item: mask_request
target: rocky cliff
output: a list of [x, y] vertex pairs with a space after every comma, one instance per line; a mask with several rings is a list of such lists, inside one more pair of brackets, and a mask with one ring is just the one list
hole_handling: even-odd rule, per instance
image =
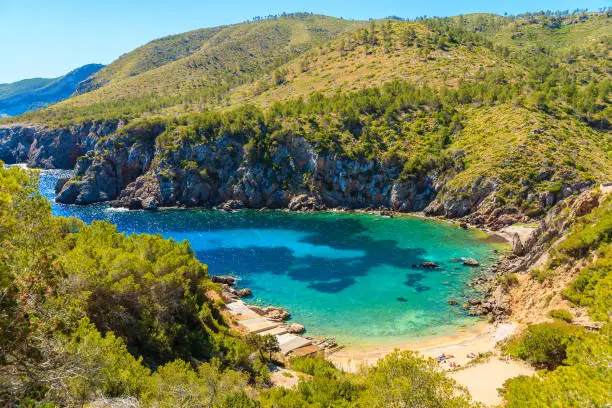
[[78, 158], [94, 148], [97, 141], [102, 137], [110, 134], [118, 129], [121, 123], [101, 121], [102, 122], [91, 122], [65, 127], [51, 127], [36, 125], [17, 125], [0, 127], [0, 160], [8, 164], [21, 163], [27, 163], [29, 167], [34, 167], [46, 169], [73, 169]]
[[[65, 203], [86, 204], [112, 200], [112, 205], [136, 209], [153, 209], [170, 206], [238, 208], [288, 208], [292, 210], [314, 210], [328, 208], [390, 209], [397, 211], [424, 211], [426, 215], [462, 219], [467, 222], [497, 230], [517, 222], [528, 222], [534, 214], [543, 214], [557, 202], [589, 188], [590, 182], [566, 182], [554, 191], [533, 191], [525, 199], [521, 207], [500, 198], [500, 178], [494, 174], [477, 178], [469, 185], [453, 187], [453, 179], [465, 170], [461, 160], [461, 152], [455, 152], [446, 163], [410, 176], [402, 175], [404, 164], [400, 159], [357, 159], [341, 152], [320, 149], [304, 136], [287, 133], [255, 149], [256, 140], [242, 132], [227, 133], [214, 137], [183, 137], [180, 128], [163, 121], [138, 121], [127, 126], [120, 122], [91, 122], [60, 128], [37, 126], [0, 127], [0, 159], [7, 163], [26, 162], [30, 167], [51, 168], [76, 168], [73, 177], [59, 182], [57, 186], [57, 201]], [[550, 178], [554, 173], [548, 172], [541, 176]]]
[[332, 153], [318, 153], [302, 136], [287, 136], [262, 160], [250, 156], [246, 145], [249, 141], [243, 136], [226, 136], [204, 143], [183, 142], [166, 149], [157, 143], [134, 139], [128, 130], [124, 135], [103, 141], [77, 162], [74, 177], [58, 186], [57, 200], [61, 202], [83, 204], [114, 199], [113, 205], [137, 209], [154, 209], [161, 206], [201, 206], [210, 207], [225, 204], [232, 208], [277, 208], [310, 209], [330, 207], [368, 208], [383, 207], [401, 211], [422, 210], [436, 195], [428, 176], [421, 179], [399, 181], [401, 163], [388, 163], [381, 161], [351, 160]]

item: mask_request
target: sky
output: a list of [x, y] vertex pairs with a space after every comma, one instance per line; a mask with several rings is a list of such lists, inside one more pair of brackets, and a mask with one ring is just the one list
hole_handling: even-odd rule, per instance
[[121, 55], [156, 38], [200, 28], [241, 22], [256, 16], [302, 11], [352, 19], [380, 18], [392, 15], [407, 18], [422, 16], [446, 16], [476, 12], [485, 12], [517, 14], [526, 11], [587, 9], [592, 10], [612, 6], [612, 0], [378, 0], [356, 1], [314, 0], [301, 1], [275, 0], [90, 0], [0, 0], [0, 84], [35, 77], [58, 77], [80, 66], [90, 63], [108, 64]]

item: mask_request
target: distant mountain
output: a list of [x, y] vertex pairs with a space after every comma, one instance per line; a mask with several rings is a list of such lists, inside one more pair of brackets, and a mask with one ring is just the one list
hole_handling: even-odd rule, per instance
[[6, 84], [0, 84], [0, 117], [18, 115], [25, 112], [41, 108], [68, 98], [74, 93], [79, 83], [96, 73], [105, 66], [98, 64], [89, 64], [76, 69], [63, 76], [56, 78], [37, 78], [27, 79], [12, 83]]

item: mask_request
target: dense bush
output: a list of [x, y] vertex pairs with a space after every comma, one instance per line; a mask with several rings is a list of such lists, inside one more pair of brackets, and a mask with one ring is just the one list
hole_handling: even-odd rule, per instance
[[252, 351], [241, 338], [231, 336], [218, 308], [204, 293], [209, 283], [205, 266], [196, 260], [188, 244], [166, 240], [159, 236], [117, 233], [116, 228], [107, 222], [97, 222], [87, 225], [77, 220], [52, 217], [48, 202], [36, 192], [36, 177], [16, 168], [0, 169], [0, 272], [2, 312], [0, 316], [0, 342], [3, 350], [0, 365], [3, 386], [0, 397], [7, 403], [21, 399], [50, 400], [69, 405], [79, 404], [95, 396], [142, 396], [148, 383], [150, 370], [178, 358], [194, 363], [218, 358], [215, 368], [220, 373], [229, 367], [243, 371], [248, 379], [266, 378], [265, 369], [258, 360], [248, 360]]
[[604, 255], [587, 267], [582, 269], [577, 277], [563, 293], [569, 300], [578, 305], [587, 307], [591, 315], [597, 320], [606, 321], [610, 320], [610, 314], [612, 310], [612, 249], [608, 249]]
[[542, 368], [553, 369], [563, 364], [567, 356], [566, 351], [568, 346], [573, 342], [584, 336], [584, 329], [570, 325], [564, 322], [556, 322], [554, 323], [544, 323], [529, 326], [518, 338], [510, 342], [506, 347], [506, 351], [512, 356], [526, 360], [538, 367]]
[[566, 362], [568, 366], [560, 366], [552, 371], [540, 372], [533, 376], [521, 376], [507, 380], [502, 391], [507, 407], [512, 408], [535, 407], [602, 407], [609, 403], [612, 392], [612, 385], [610, 381], [610, 364], [612, 364], [612, 327], [608, 324], [598, 333], [588, 333], [572, 341], [566, 348], [567, 357]]
[[573, 319], [572, 315], [568, 310], [564, 309], [555, 309], [548, 312], [548, 316], [556, 320], [560, 320], [565, 322], [570, 324]]
[[294, 370], [318, 377], [335, 378], [339, 371], [334, 366], [331, 362], [323, 358], [310, 358], [303, 357], [299, 358], [291, 359], [291, 368]]

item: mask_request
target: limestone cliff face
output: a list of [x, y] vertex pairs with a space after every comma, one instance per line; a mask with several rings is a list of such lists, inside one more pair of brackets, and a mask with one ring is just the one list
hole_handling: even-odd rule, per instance
[[449, 164], [409, 178], [401, 178], [403, 164], [400, 160], [380, 159], [370, 160], [349, 158], [340, 153], [318, 151], [304, 136], [286, 134], [265, 151], [254, 150], [251, 141], [244, 135], [227, 135], [211, 139], [173, 137], [163, 124], [147, 121], [126, 126], [122, 123], [93, 122], [62, 128], [35, 126], [0, 127], [0, 159], [7, 163], [26, 162], [30, 167], [51, 168], [76, 168], [72, 178], [58, 182], [57, 189], [57, 202], [80, 204], [111, 201], [113, 205], [136, 209], [153, 209], [166, 206], [190, 206], [237, 208], [287, 208], [301, 210], [345, 207], [350, 208], [383, 208], [398, 211], [424, 211], [426, 215], [460, 219], [497, 230], [517, 222], [528, 222], [531, 215], [523, 208], [537, 208], [542, 215], [557, 202], [588, 188], [588, 183], [565, 184], [555, 192], [534, 192], [529, 195], [526, 207], [518, 208], [499, 199], [499, 181], [494, 174], [474, 180], [470, 186], [453, 187], [453, 179], [464, 170], [460, 158], [453, 158]]
[[257, 208], [287, 208], [293, 198], [306, 194], [327, 207], [371, 208], [383, 207], [401, 211], [422, 210], [436, 195], [428, 176], [418, 180], [399, 181], [401, 163], [387, 163], [379, 160], [371, 161], [351, 160], [332, 153], [320, 154], [301, 136], [291, 136], [282, 141], [265, 159], [251, 157], [245, 148], [246, 141], [243, 137], [225, 136], [207, 143], [184, 142], [170, 149], [161, 148], [154, 143], [128, 142], [135, 139], [117, 137], [103, 140], [95, 148], [77, 162], [74, 177], [58, 186], [58, 202], [84, 204], [95, 202], [114, 200], [113, 205], [135, 209], [139, 208], [152, 209], [162, 206], [214, 206], [232, 200], [240, 207]]
[[114, 122], [91, 122], [67, 127], [48, 127], [36, 125], [21, 125], [0, 127], [0, 160], [8, 164], [21, 163], [27, 163], [29, 167], [34, 167], [46, 169], [73, 169], [78, 158], [94, 148], [97, 140], [117, 130], [122, 124]]

